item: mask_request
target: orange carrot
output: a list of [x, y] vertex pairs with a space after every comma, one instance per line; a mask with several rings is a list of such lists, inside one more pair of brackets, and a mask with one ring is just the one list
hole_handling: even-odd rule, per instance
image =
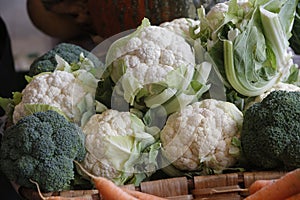
[[258, 191], [264, 187], [269, 185], [275, 182], [276, 179], [273, 179], [269, 180], [257, 180], [252, 183], [249, 188], [249, 193], [250, 195], [253, 194]]
[[283, 200], [287, 198], [300, 192], [300, 168], [294, 170], [287, 173], [272, 184], [269, 184], [253, 194], [245, 198], [245, 200], [260, 200], [264, 199], [275, 200]]
[[38, 183], [32, 180], [29, 180], [37, 186], [38, 193], [41, 199], [44, 200], [82, 200], [91, 199], [87, 197], [89, 196], [83, 197], [85, 196], [77, 197], [69, 197], [55, 196], [51, 196], [47, 197], [43, 196], [43, 195], [40, 190]]
[[160, 197], [146, 193], [145, 193], [138, 191], [134, 190], [130, 190], [126, 188], [123, 188], [123, 190], [127, 192], [129, 194], [139, 199], [144, 200], [166, 200], [166, 198]]
[[296, 194], [285, 199], [286, 200], [300, 200], [300, 193]]
[[91, 177], [98, 191], [101, 195], [101, 197], [105, 200], [139, 200], [126, 192], [116, 185], [111, 181], [103, 177], [98, 177], [93, 175], [86, 170], [81, 166], [81, 164], [76, 161], [74, 161], [80, 168], [84, 173]]

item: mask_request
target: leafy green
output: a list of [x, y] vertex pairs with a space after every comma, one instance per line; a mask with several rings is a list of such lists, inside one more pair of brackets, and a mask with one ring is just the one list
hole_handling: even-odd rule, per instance
[[0, 105], [3, 109], [5, 111], [5, 115], [8, 117], [8, 121], [11, 122], [13, 122], [13, 115], [14, 107], [21, 102], [22, 97], [22, 93], [18, 92], [13, 92], [13, 97], [11, 98], [6, 98], [0, 97]]
[[[297, 0], [289, 0], [280, 1], [278, 0], [265, 1], [267, 0], [251, 0], [245, 3], [238, 3], [237, 0], [232, 0], [227, 3], [228, 7], [226, 12], [225, 5], [223, 10], [219, 12], [209, 13], [206, 16], [203, 9], [198, 9], [199, 17], [202, 23], [200, 26], [200, 33], [196, 34], [196, 38], [200, 38], [202, 47], [204, 47], [213, 61], [214, 67], [219, 70], [225, 85], [228, 89], [232, 88], [242, 95], [247, 96], [255, 96], [261, 94], [273, 86], [275, 83], [288, 76], [290, 69], [293, 65], [291, 53], [288, 52], [289, 44], [288, 40], [291, 36], [291, 28], [293, 23]], [[210, 25], [218, 19], [218, 23], [214, 23], [215, 26]]]

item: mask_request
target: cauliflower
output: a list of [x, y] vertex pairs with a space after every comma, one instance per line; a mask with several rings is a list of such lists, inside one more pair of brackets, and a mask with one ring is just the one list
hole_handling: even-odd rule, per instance
[[22, 99], [20, 103], [15, 106], [13, 114], [13, 122], [15, 123], [25, 116], [33, 112], [29, 108], [37, 109], [38, 105], [46, 105], [57, 109], [63, 113], [68, 119], [80, 125], [85, 113], [91, 115], [94, 111], [94, 98], [97, 85], [97, 82], [93, 75], [84, 70], [78, 70], [72, 73], [58, 70], [51, 73], [43, 73], [34, 77], [25, 87], [22, 92]]
[[[100, 102], [108, 102], [107, 107], [117, 109], [121, 109], [119, 104], [123, 103], [127, 106], [131, 106], [140, 110], [146, 111], [157, 106], [162, 106], [170, 113], [198, 99], [204, 92], [208, 90], [207, 82], [207, 78], [211, 68], [210, 63], [202, 63], [198, 65], [195, 64], [195, 58], [193, 49], [189, 43], [181, 36], [163, 27], [151, 25], [145, 18], [142, 24], [135, 32], [114, 42], [110, 47], [106, 56], [106, 61], [107, 69], [103, 81], [98, 84], [97, 90], [99, 94], [97, 100]], [[108, 93], [109, 89], [111, 95], [100, 95], [104, 92]], [[126, 101], [118, 101], [121, 99]]]
[[113, 181], [119, 185], [129, 183], [139, 184], [143, 179], [154, 172], [155, 170], [157, 150], [160, 147], [154, 148], [156, 140], [153, 135], [159, 132], [157, 128], [146, 128], [141, 119], [129, 112], [122, 112], [115, 110], [109, 109], [100, 114], [94, 114], [82, 129], [86, 136], [86, 145], [87, 153], [82, 165], [86, 170], [97, 176], [105, 177]]
[[193, 67], [195, 63], [195, 58], [191, 47], [184, 39], [184, 38], [165, 28], [157, 26], [146, 26], [139, 32], [128, 40], [125, 45], [119, 46], [114, 56], [111, 58], [113, 62], [118, 63], [115, 61], [122, 59], [127, 67], [126, 72], [128, 76], [136, 78], [142, 85], [149, 83], [158, 82], [164, 80], [167, 74], [180, 66], [188, 66]]
[[[217, 31], [224, 22], [225, 19], [228, 12], [229, 8], [230, 1], [226, 1], [215, 4], [212, 8], [211, 6], [211, 8], [206, 15], [207, 23], [213, 32]], [[246, 0], [238, 0], [237, 2], [240, 7], [244, 9], [244, 12], [248, 12], [249, 10], [250, 3]], [[233, 29], [228, 32], [228, 38], [233, 40], [235, 34], [237, 30], [238, 29]], [[213, 34], [212, 39], [214, 40], [218, 39], [215, 37], [219, 37], [217, 35]]]
[[171, 21], [167, 21], [160, 24], [160, 26], [166, 28], [175, 33], [184, 37], [188, 39], [190, 39], [190, 28], [200, 24], [200, 21], [198, 20], [193, 19], [189, 18], [176, 18]]
[[207, 20], [209, 20], [212, 30], [216, 30], [220, 25], [222, 23], [226, 13], [228, 12], [228, 3], [224, 2], [220, 3], [218, 3], [213, 6], [207, 14], [206, 16]]
[[203, 170], [203, 174], [207, 173], [206, 169], [212, 170], [216, 173], [220, 173], [223, 169], [234, 166], [238, 162], [240, 152], [239, 139], [240, 131], [243, 119], [242, 112], [233, 104], [228, 102], [212, 99], [206, 99], [187, 106], [180, 111], [172, 114], [167, 120], [166, 124], [162, 130], [160, 137], [162, 144], [163, 152], [168, 161], [179, 170], [188, 171], [199, 171]]

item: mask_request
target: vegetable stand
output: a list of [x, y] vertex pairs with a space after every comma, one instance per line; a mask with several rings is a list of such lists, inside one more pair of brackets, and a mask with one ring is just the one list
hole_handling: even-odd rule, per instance
[[[0, 105], [5, 109], [9, 125], [4, 132], [1, 143], [0, 166], [9, 179], [19, 185], [18, 191], [24, 198], [38, 199], [42, 196], [35, 191], [40, 188], [44, 196], [77, 196], [82, 199], [101, 199], [105, 192], [97, 187], [100, 177], [115, 183], [108, 187], [124, 192], [121, 188], [126, 187], [127, 193], [139, 191], [169, 199], [242, 199], [248, 196], [248, 188], [255, 180], [278, 179], [288, 171], [299, 167], [299, 132], [300, 105], [299, 68], [293, 61], [288, 41], [291, 34], [294, 12], [298, 0], [279, 1], [251, 0], [241, 3], [235, 0], [225, 3], [219, 4], [206, 14], [202, 6], [198, 11], [199, 19], [181, 18], [158, 25], [152, 25], [148, 18], [144, 18], [139, 26], [111, 44], [105, 52], [104, 60], [98, 60], [96, 51], [89, 52], [68, 44], [61, 44], [41, 57], [30, 69], [32, 73], [25, 78], [29, 82], [23, 90], [13, 93], [13, 98], [8, 99], [0, 98]], [[262, 131], [257, 138], [250, 130]]]

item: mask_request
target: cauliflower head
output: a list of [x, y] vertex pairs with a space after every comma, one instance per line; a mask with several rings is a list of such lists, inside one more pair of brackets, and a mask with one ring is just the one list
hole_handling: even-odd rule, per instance
[[200, 24], [200, 22], [201, 21], [190, 18], [176, 18], [171, 21], [167, 21], [160, 24], [160, 26], [166, 28], [175, 33], [184, 37], [189, 40], [191, 39], [190, 34], [190, 28]]
[[162, 144], [163, 152], [168, 161], [179, 170], [196, 171], [201, 171], [205, 174], [212, 170], [216, 173], [222, 172], [222, 170], [235, 165], [239, 159], [240, 151], [239, 139], [243, 118], [242, 112], [233, 104], [228, 102], [212, 99], [206, 99], [187, 106], [180, 111], [172, 114], [167, 120], [165, 127], [162, 129], [160, 137]]
[[[102, 98], [100, 94], [98, 102], [108, 102], [107, 107], [120, 110], [119, 108], [132, 107], [142, 110], [146, 112], [150, 109], [159, 106], [166, 110], [166, 113], [171, 113], [186, 105], [199, 99], [204, 92], [208, 90], [207, 79], [211, 69], [211, 64], [207, 62], [196, 65], [195, 57], [193, 47], [186, 41], [184, 37], [164, 27], [152, 25], [145, 18], [141, 25], [134, 32], [127, 36], [121, 38], [113, 43], [110, 47], [106, 56], [106, 63], [107, 67], [103, 83], [98, 84], [98, 91], [106, 91], [111, 90], [111, 96], [105, 96]], [[105, 88], [107, 82], [114, 86], [109, 88]]]
[[[158, 26], [150, 26], [152, 25], [142, 27], [129, 38], [123, 38], [126, 39], [125, 44], [120, 45], [117, 40], [115, 44], [116, 49], [111, 48], [106, 63], [115, 65], [112, 70], [119, 67], [115, 66], [120, 64], [116, 61], [122, 60], [126, 66], [126, 74], [137, 79], [139, 83], [143, 84], [158, 82], [164, 80], [168, 73], [180, 66], [193, 66], [195, 63], [195, 58], [191, 46], [187, 43], [183, 37], [165, 28]], [[115, 77], [114, 81], [116, 82], [120, 77]], [[124, 43], [124, 40], [120, 41]]]
[[141, 120], [133, 114], [129, 112], [122, 112], [115, 110], [109, 109], [100, 114], [94, 114], [82, 129], [86, 136], [86, 145], [87, 153], [82, 165], [85, 169], [95, 175], [105, 177], [113, 181], [119, 185], [126, 183], [130, 183], [139, 184], [147, 175], [152, 174], [155, 170], [155, 156], [157, 151], [152, 148], [150, 148], [156, 141], [152, 134], [158, 133], [158, 129], [147, 129]]
[[206, 16], [207, 20], [209, 20], [212, 30], [216, 30], [222, 22], [225, 16], [225, 15], [228, 11], [228, 4], [226, 2], [222, 2], [214, 5], [209, 11]]
[[64, 71], [57, 70], [52, 73], [43, 73], [34, 77], [25, 87], [22, 92], [22, 98], [20, 103], [15, 106], [13, 114], [13, 120], [15, 124], [18, 121], [23, 117], [29, 114], [33, 111], [29, 109], [33, 107], [29, 105], [46, 105], [57, 109], [63, 113], [69, 120], [74, 122], [80, 125], [84, 115], [89, 113], [90, 116], [94, 111], [94, 98], [97, 85], [97, 82], [93, 75], [88, 72], [84, 70], [79, 70], [72, 73]]

